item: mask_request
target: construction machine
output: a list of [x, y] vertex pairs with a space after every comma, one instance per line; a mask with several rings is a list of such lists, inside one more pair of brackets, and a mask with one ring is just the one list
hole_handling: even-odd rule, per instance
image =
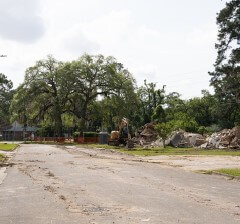
[[112, 146], [116, 146], [123, 145], [130, 149], [133, 148], [134, 148], [134, 143], [131, 136], [129, 128], [129, 123], [128, 119], [124, 118], [123, 118], [120, 123], [119, 126], [119, 131], [112, 131], [111, 134], [111, 138], [108, 143], [108, 144]]

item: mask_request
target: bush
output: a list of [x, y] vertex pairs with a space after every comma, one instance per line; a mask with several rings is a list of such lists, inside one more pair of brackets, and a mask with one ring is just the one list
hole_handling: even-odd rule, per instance
[[83, 132], [83, 136], [86, 137], [97, 137], [100, 135], [96, 132]]
[[165, 149], [165, 142], [167, 138], [171, 133], [173, 129], [172, 123], [170, 122], [166, 122], [168, 123], [160, 123], [155, 126], [155, 129], [160, 137], [162, 138], [164, 147]]
[[198, 127], [197, 133], [202, 134], [202, 135], [208, 133], [207, 128], [203, 126], [199, 126], [201, 127]]
[[215, 124], [211, 125], [211, 126], [206, 128], [208, 134], [209, 133], [210, 134], [221, 131], [221, 127], [216, 124]]
[[73, 135], [73, 137], [80, 137], [81, 133], [79, 132], [74, 132]]

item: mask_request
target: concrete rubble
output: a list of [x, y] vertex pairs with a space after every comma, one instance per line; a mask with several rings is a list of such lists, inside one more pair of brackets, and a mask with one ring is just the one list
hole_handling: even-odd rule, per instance
[[[240, 149], [240, 126], [230, 129], [225, 129], [219, 132], [215, 133], [208, 137], [195, 133], [189, 133], [182, 130], [172, 132], [171, 136], [164, 143], [173, 147], [180, 148], [185, 148], [196, 147], [204, 149], [226, 149], [233, 150]], [[154, 128], [154, 123], [149, 123], [141, 127], [138, 132], [138, 136], [133, 139], [136, 145], [142, 146], [142, 147], [146, 148], [163, 147], [163, 142], [158, 136], [157, 132]]]
[[[169, 138], [165, 142], [166, 145], [170, 145], [174, 147], [197, 147], [201, 145], [206, 142], [206, 138], [203, 136], [199, 134], [192, 133], [188, 133], [184, 131], [174, 131]], [[150, 148], [157, 147], [163, 147], [163, 140], [159, 139], [157, 131], [154, 128], [154, 124], [152, 123], [148, 123], [139, 129], [138, 134], [139, 132], [138, 137], [137, 137], [133, 139], [135, 143], [136, 144], [145, 147], [152, 147]]]
[[190, 133], [183, 131], [176, 131], [174, 132], [173, 132], [170, 138], [170, 142], [168, 144], [174, 147], [184, 148], [197, 147], [205, 143], [206, 142], [206, 138], [203, 135], [195, 133]]
[[225, 129], [219, 132], [215, 133], [214, 133], [206, 139], [206, 143], [202, 144], [200, 147], [200, 148], [207, 149], [228, 149], [232, 150], [236, 149], [240, 149], [240, 126], [239, 126], [232, 129]]

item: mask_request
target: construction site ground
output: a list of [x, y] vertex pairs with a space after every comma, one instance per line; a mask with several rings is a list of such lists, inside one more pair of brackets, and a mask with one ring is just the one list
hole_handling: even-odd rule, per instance
[[200, 174], [192, 171], [201, 170], [209, 170], [221, 168], [239, 167], [240, 157], [222, 156], [173, 156], [137, 157], [109, 150], [81, 148], [74, 146], [63, 146], [28, 144], [19, 147], [15, 153], [5, 154], [11, 157], [8, 166], [0, 168], [0, 224], [16, 223], [33, 224], [64, 224], [81, 223], [102, 224], [175, 223], [221, 223], [228, 224], [240, 223], [240, 182], [219, 176]]

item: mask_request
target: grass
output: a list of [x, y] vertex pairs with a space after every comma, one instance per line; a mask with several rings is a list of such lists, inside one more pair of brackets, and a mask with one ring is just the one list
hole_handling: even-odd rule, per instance
[[14, 151], [18, 145], [16, 144], [6, 144], [0, 143], [0, 151]]
[[118, 147], [106, 145], [94, 144], [90, 144], [88, 145], [79, 145], [79, 147], [96, 148], [111, 149], [129, 154], [133, 155], [142, 156], [148, 156], [169, 155], [192, 155], [221, 156], [240, 156], [240, 151], [236, 151], [216, 150], [206, 150], [194, 148], [175, 148], [171, 147], [161, 148], [145, 149], [141, 148], [135, 148], [131, 150], [122, 147]]
[[233, 168], [231, 169], [223, 169], [213, 170], [216, 172], [220, 173], [225, 174], [236, 177], [240, 177], [240, 168]]

